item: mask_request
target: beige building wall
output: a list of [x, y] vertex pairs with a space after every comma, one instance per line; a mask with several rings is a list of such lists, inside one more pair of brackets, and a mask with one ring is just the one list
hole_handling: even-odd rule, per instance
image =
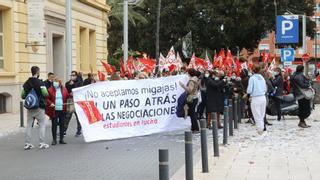
[[[0, 10], [2, 14], [3, 32], [3, 60], [4, 64], [0, 69], [0, 113], [4, 113], [1, 107], [5, 106], [5, 112], [17, 112], [19, 108], [20, 95], [23, 82], [27, 80], [30, 75], [30, 68], [35, 65], [39, 66], [41, 71], [41, 78], [45, 80], [48, 72], [54, 72], [65, 81], [69, 78], [69, 73], [66, 72], [65, 37], [65, 0], [45, 0], [44, 13], [45, 26], [44, 31], [44, 42], [37, 43], [40, 46], [30, 46], [30, 42], [28, 42], [28, 24], [27, 1], [23, 0], [0, 0]], [[104, 0], [72, 0], [72, 53], [73, 69], [87, 74], [91, 69], [95, 72], [100, 59], [107, 59], [107, 16], [110, 10], [110, 6], [106, 5]], [[1, 52], [0, 54], [0, 64], [1, 66]]]

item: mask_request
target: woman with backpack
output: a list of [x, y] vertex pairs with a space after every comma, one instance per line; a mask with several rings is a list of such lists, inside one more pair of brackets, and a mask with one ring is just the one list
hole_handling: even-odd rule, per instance
[[185, 85], [181, 82], [179, 82], [180, 86], [184, 89], [187, 95], [187, 109], [184, 109], [188, 111], [187, 112], [186, 114], [191, 117], [191, 131], [194, 133], [199, 133], [199, 126], [197, 121], [197, 117], [196, 108], [198, 101], [198, 95], [197, 97], [199, 85], [199, 80], [198, 78], [200, 73], [194, 69], [189, 69], [188, 72], [189, 77], [190, 77], [188, 82], [187, 85]]
[[59, 124], [59, 144], [66, 144], [64, 140], [63, 141], [64, 136], [65, 126], [65, 119], [67, 107], [67, 100], [69, 96], [69, 94], [66, 88], [62, 85], [61, 81], [57, 78], [53, 81], [53, 86], [48, 89], [49, 96], [47, 97], [46, 102], [46, 113], [50, 118], [52, 122], [52, 136], [53, 138], [52, 145], [56, 145], [57, 143], [57, 127]]

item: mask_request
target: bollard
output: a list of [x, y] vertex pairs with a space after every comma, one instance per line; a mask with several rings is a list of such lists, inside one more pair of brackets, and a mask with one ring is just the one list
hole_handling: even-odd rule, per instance
[[169, 180], [169, 156], [168, 149], [159, 149], [159, 180]]
[[223, 134], [223, 144], [226, 145], [228, 144], [228, 122], [229, 118], [228, 115], [229, 111], [229, 107], [227, 106], [225, 106], [224, 109], [224, 119]]
[[208, 157], [207, 140], [207, 133], [206, 122], [205, 120], [201, 120], [200, 122], [201, 132], [201, 147], [202, 163], [202, 172], [205, 173], [209, 172], [208, 165]]
[[214, 111], [214, 113], [212, 113], [212, 128], [213, 140], [214, 156], [215, 157], [219, 157], [219, 150], [218, 135], [217, 120], [217, 115]]
[[186, 180], [193, 180], [193, 155], [192, 138], [192, 132], [190, 131], [186, 131], [185, 134], [185, 170]]
[[20, 127], [24, 127], [24, 110], [23, 101], [20, 101]]
[[236, 129], [238, 129], [238, 119], [237, 112], [238, 114], [237, 108], [238, 110], [237, 105], [238, 107], [237, 102], [237, 98], [235, 98], [233, 105], [233, 110], [234, 108], [233, 113], [234, 127]]
[[229, 117], [229, 135], [232, 136], [233, 136], [233, 127], [234, 129], [233, 124], [233, 108], [232, 103], [233, 105], [232, 100], [233, 99], [229, 99], [229, 115], [228, 113]]
[[[241, 105], [242, 101], [241, 102], [241, 97], [238, 98], [238, 104], [237, 102], [238, 108], [237, 107], [238, 112], [237, 116], [238, 118], [238, 123], [241, 123], [242, 113], [242, 109]], [[239, 125], [238, 126], [239, 128]]]

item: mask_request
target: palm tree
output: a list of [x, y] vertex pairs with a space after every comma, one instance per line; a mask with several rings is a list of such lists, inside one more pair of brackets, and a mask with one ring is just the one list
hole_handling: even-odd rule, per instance
[[[147, 23], [148, 22], [146, 18], [135, 9], [140, 8], [144, 8], [145, 6], [144, 0], [139, 0], [141, 1], [137, 1], [137, 3], [131, 4], [130, 2], [128, 9], [128, 17], [129, 23], [130, 23], [134, 26], [136, 26], [137, 22]], [[107, 4], [111, 6], [111, 13], [109, 14], [109, 18], [113, 18], [120, 22], [122, 25], [123, 21], [123, 0], [106, 0]], [[110, 23], [109, 24], [110, 26]]]

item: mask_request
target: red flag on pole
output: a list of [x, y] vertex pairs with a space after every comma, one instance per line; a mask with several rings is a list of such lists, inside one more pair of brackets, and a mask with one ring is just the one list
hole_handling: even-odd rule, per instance
[[100, 71], [98, 71], [98, 75], [99, 81], [105, 81], [105, 77], [104, 73], [103, 73]]
[[123, 78], [125, 75], [125, 68], [122, 60], [120, 60], [120, 76]]
[[106, 62], [102, 60], [101, 61], [101, 62], [105, 69], [107, 73], [107, 74], [111, 74], [115, 72], [115, 67], [112, 66]]

